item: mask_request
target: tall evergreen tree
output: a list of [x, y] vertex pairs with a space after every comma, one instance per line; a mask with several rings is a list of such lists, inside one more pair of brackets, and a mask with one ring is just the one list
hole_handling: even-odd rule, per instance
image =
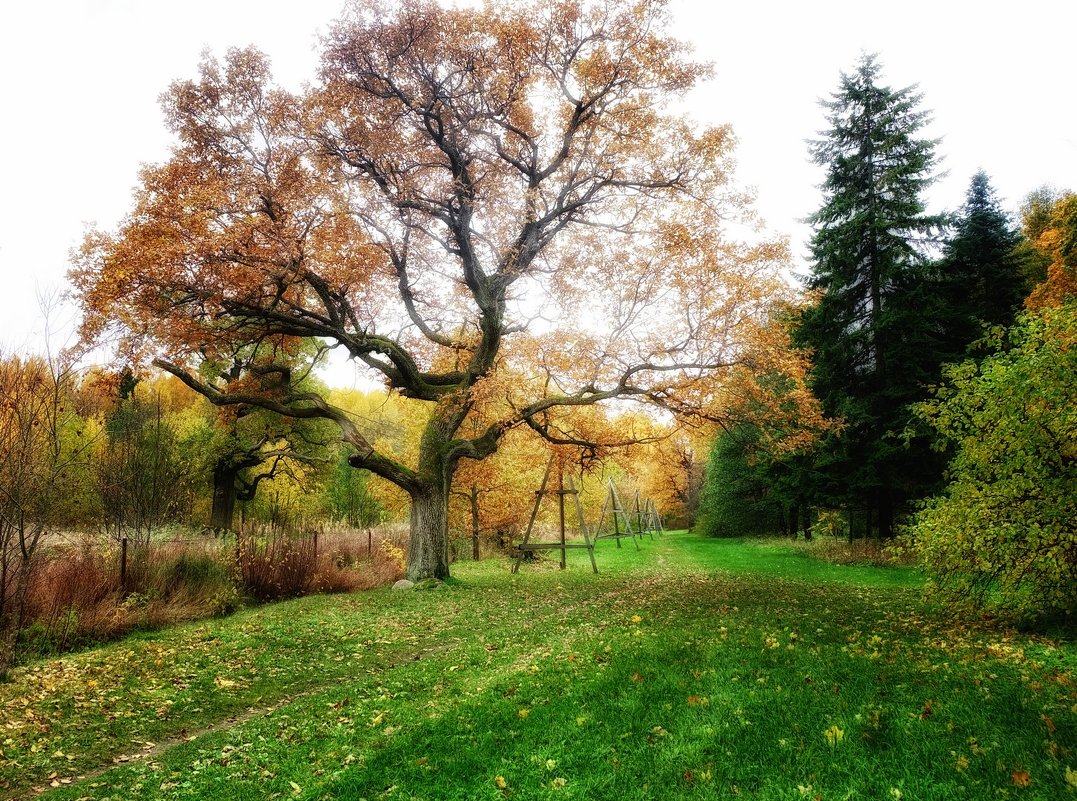
[[814, 351], [813, 387], [827, 415], [845, 420], [844, 430], [827, 438], [817, 465], [825, 467], [815, 491], [826, 502], [862, 515], [858, 530], [890, 536], [899, 504], [926, 491], [922, 452], [909, 451], [900, 436], [910, 418], [905, 405], [922, 397], [922, 387], [936, 372], [940, 342], [930, 309], [935, 300], [929, 290], [926, 242], [942, 226], [941, 218], [927, 214], [920, 194], [933, 180], [936, 141], [920, 136], [930, 117], [918, 107], [922, 98], [913, 87], [895, 90], [879, 83], [880, 66], [874, 56], [864, 56], [853, 74], [842, 74], [839, 90], [825, 102], [830, 128], [810, 146], [813, 160], [827, 168], [823, 205], [813, 217], [812, 266], [808, 287], [819, 293], [819, 302], [802, 315], [795, 336], [797, 343]]
[[980, 171], [973, 176], [962, 208], [954, 222], [952, 232], [939, 265], [940, 296], [946, 306], [945, 333], [946, 361], [956, 361], [965, 356], [971, 343], [980, 338], [986, 326], [1008, 326], [1012, 324], [1029, 290], [1017, 248], [1022, 238], [998, 203], [986, 172]]

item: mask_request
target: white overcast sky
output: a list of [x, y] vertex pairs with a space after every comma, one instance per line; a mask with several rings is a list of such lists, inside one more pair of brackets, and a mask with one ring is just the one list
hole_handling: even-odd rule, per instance
[[[738, 181], [756, 188], [759, 208], [771, 229], [789, 236], [802, 263], [808, 231], [799, 221], [819, 206], [820, 169], [808, 161], [806, 142], [826, 125], [817, 100], [835, 91], [841, 70], [851, 71], [862, 52], [878, 52], [884, 67], [884, 81], [897, 88], [917, 82], [935, 119], [930, 134], [939, 137], [945, 175], [928, 198], [934, 211], [958, 207], [973, 171], [986, 169], [1007, 208], [1014, 210], [1029, 191], [1045, 183], [1077, 190], [1077, 104], [1073, 97], [1077, 3], [1072, 0], [873, 2], [869, 0], [738, 0], [671, 0], [676, 33], [694, 44], [698, 57], [715, 63], [715, 77], [692, 94], [693, 113], [704, 122], [731, 123], [738, 137]], [[69, 250], [78, 245], [88, 224], [113, 228], [129, 208], [140, 164], [165, 160], [170, 143], [156, 99], [173, 79], [193, 77], [202, 51], [254, 44], [270, 55], [278, 81], [292, 89], [315, 77], [316, 37], [339, 12], [343, 0], [161, 0], [11, 0], [0, 7], [0, 345], [38, 347], [41, 326], [36, 297], [40, 292], [64, 288]]]

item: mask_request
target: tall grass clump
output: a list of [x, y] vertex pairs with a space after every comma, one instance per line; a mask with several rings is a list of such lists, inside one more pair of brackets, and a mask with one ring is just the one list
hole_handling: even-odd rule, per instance
[[116, 617], [116, 609], [120, 596], [119, 576], [109, 550], [88, 539], [69, 546], [51, 548], [42, 555], [32, 574], [28, 590], [20, 649], [35, 654], [62, 651], [111, 637], [130, 629]]
[[237, 570], [242, 590], [257, 601], [269, 601], [300, 596], [308, 593], [314, 582], [317, 564], [317, 545], [314, 537], [299, 537], [286, 534], [273, 533], [264, 536], [248, 535], [237, 538], [235, 552]]

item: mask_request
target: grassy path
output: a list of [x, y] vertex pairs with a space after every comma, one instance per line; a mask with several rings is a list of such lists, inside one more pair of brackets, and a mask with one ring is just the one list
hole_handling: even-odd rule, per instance
[[511, 576], [505, 561], [460, 565], [452, 589], [308, 598], [150, 635], [25, 668], [0, 689], [0, 797], [64, 799], [322, 799], [655, 799], [678, 798], [838, 799], [1077, 798], [1077, 649], [1074, 645], [963, 627], [923, 607], [915, 574], [902, 570], [830, 566], [782, 546], [673, 536], [618, 550], [605, 541], [597, 554], [602, 575], [593, 576], [580, 553], [564, 574], [544, 564]]

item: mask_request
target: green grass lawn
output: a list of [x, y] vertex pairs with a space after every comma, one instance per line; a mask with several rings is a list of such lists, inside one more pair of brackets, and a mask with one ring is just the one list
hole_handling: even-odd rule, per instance
[[604, 540], [596, 551], [601, 575], [592, 575], [584, 552], [571, 552], [569, 571], [557, 571], [554, 559], [511, 576], [507, 560], [457, 565], [451, 586], [436, 591], [305, 598], [136, 638], [21, 669], [0, 690], [0, 795], [57, 799], [617, 799], [1077, 799], [1077, 646], [966, 624], [920, 601], [920, 578], [909, 569], [830, 566], [782, 544], [674, 535], [619, 549]]

